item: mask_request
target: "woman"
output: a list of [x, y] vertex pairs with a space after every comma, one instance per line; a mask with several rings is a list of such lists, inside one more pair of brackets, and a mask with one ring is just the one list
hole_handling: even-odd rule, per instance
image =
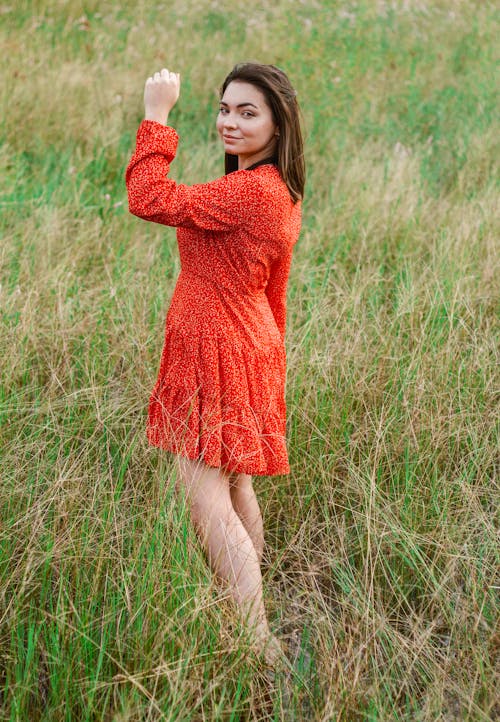
[[272, 65], [245, 63], [235, 66], [223, 83], [216, 126], [225, 151], [225, 175], [211, 182], [189, 186], [168, 178], [170, 164], [175, 156], [179, 135], [166, 121], [180, 94], [180, 75], [163, 69], [147, 79], [144, 92], [145, 116], [137, 131], [136, 148], [125, 172], [130, 212], [142, 219], [179, 228], [177, 232], [181, 269], [167, 315], [164, 344], [157, 381], [150, 399], [147, 435], [151, 444], [174, 453], [178, 470], [176, 488], [186, 491], [191, 518], [214, 572], [226, 582], [244, 620], [251, 624], [257, 652], [263, 652], [268, 665], [284, 659], [281, 644], [270, 630], [263, 603], [260, 563], [264, 544], [262, 518], [252, 484], [252, 475], [276, 475], [290, 473], [286, 446], [285, 353], [286, 292], [293, 247], [299, 237], [305, 173], [297, 96], [284, 72]]

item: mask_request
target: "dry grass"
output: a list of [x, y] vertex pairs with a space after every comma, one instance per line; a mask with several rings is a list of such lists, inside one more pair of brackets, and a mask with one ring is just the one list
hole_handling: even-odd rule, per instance
[[[2, 71], [1, 286], [2, 592], [0, 598], [1, 719], [18, 720], [409, 720], [493, 720], [500, 715], [495, 689], [498, 660], [498, 195], [493, 2], [257, 2], [87, 3], [23, 2], [1, 6]], [[181, 101], [171, 117], [182, 138], [173, 176], [190, 183], [223, 173], [214, 127], [217, 88], [231, 65], [244, 57], [283, 65], [296, 85], [305, 116], [309, 176], [303, 228], [290, 276], [287, 340], [290, 476], [254, 479], [266, 526], [265, 592], [274, 626], [291, 640], [305, 684], [296, 683], [287, 705], [269, 699], [263, 679], [249, 661], [230, 605], [213, 582], [183, 509], [174, 502], [171, 460], [145, 444], [145, 412], [161, 349], [164, 316], [179, 269], [174, 230], [141, 222], [128, 214], [123, 176], [142, 115], [142, 86], [149, 73], [165, 65], [182, 72]]]

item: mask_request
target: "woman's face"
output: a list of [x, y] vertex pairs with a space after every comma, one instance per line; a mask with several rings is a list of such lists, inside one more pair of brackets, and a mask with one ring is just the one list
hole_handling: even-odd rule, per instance
[[238, 169], [243, 169], [262, 159], [272, 155], [275, 150], [277, 142], [278, 127], [274, 122], [271, 111], [261, 90], [252, 84], [241, 81], [231, 81], [227, 87], [220, 102], [220, 108], [216, 124], [217, 130], [224, 146], [225, 153], [238, 156]]

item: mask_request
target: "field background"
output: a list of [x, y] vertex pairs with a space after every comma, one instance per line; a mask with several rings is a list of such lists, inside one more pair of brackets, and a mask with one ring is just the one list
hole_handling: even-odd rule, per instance
[[[1, 70], [1, 396], [0, 711], [4, 720], [316, 720], [499, 720], [494, 686], [498, 652], [498, 364], [498, 109], [495, 105], [497, 13], [494, 2], [261, 0], [30, 2], [18, 0], [0, 5]], [[230, 604], [214, 583], [184, 510], [174, 501], [171, 459], [145, 444], [145, 416], [161, 350], [164, 318], [179, 269], [175, 230], [136, 219], [128, 211], [124, 174], [142, 115], [145, 78], [165, 66], [182, 74], [181, 99], [169, 118], [181, 138], [171, 177], [190, 183], [221, 176], [224, 163], [215, 130], [219, 84], [236, 61], [273, 62], [288, 71], [303, 109], [308, 173], [302, 234], [295, 251], [288, 292], [287, 391], [290, 476], [254, 478], [266, 532], [264, 595], [273, 628], [291, 643], [302, 680], [294, 681], [288, 702], [270, 696], [258, 668], [237, 633]]]

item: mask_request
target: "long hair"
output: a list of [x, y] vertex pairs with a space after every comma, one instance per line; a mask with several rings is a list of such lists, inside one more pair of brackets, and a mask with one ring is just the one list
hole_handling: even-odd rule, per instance
[[[274, 123], [278, 126], [279, 132], [276, 151], [278, 168], [294, 202], [303, 198], [305, 182], [305, 163], [303, 149], [303, 142], [300, 121], [300, 112], [295, 91], [285, 73], [276, 66], [250, 62], [236, 64], [225, 79], [220, 90], [221, 99], [230, 82], [235, 81], [248, 82], [261, 90], [272, 113]], [[238, 169], [238, 160], [237, 156], [225, 153], [225, 170], [226, 174]]]

